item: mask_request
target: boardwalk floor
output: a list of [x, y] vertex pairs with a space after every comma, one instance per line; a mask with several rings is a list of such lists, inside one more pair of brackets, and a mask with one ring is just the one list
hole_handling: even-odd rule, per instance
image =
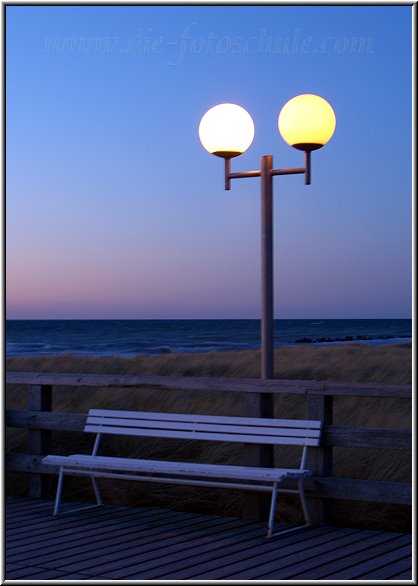
[[219, 580], [288, 580], [332, 580], [361, 579], [367, 580], [412, 580], [411, 536], [392, 532], [329, 527], [311, 528], [265, 540], [265, 524], [249, 522], [239, 519], [179, 512], [152, 508], [135, 508], [108, 505], [86, 511], [70, 512], [79, 505], [67, 502], [63, 507], [63, 515], [52, 518], [52, 501], [9, 497], [6, 503], [6, 580], [65, 580], [168, 580]]

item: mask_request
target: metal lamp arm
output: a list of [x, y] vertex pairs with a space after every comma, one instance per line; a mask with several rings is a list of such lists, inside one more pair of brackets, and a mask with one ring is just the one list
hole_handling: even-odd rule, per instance
[[[269, 172], [271, 176], [278, 175], [305, 174], [305, 185], [311, 185], [311, 151], [305, 151], [305, 167], [301, 168], [273, 169]], [[225, 158], [225, 190], [230, 190], [230, 183], [231, 179], [254, 177], [260, 177], [262, 173], [261, 170], [249, 171], [245, 172], [231, 173], [231, 158]]]

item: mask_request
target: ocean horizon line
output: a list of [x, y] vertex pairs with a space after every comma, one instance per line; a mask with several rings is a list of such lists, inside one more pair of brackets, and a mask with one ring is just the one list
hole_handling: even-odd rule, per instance
[[[260, 348], [260, 319], [154, 319], [114, 320], [108, 319], [8, 320], [6, 324], [6, 356], [58, 354], [66, 353], [88, 355], [118, 355], [122, 356], [229, 351]], [[307, 344], [332, 344], [347, 343], [378, 344], [408, 342], [412, 339], [412, 319], [322, 319], [318, 318], [304, 319], [279, 319], [274, 320], [274, 344], [276, 348]]]
[[[148, 318], [138, 317], [62, 317], [58, 318], [52, 317], [36, 317], [26, 318], [6, 317], [5, 321], [95, 321], [257, 321], [261, 320], [261, 317], [212, 317], [208, 318], [204, 317], [189, 318], [185, 317], [176, 318], [146, 317]], [[330, 318], [326, 317], [288, 317], [284, 318], [274, 318], [274, 321], [326, 321], [339, 320], [348, 321], [365, 320], [369, 321], [396, 320], [412, 320], [412, 317], [334, 317]]]

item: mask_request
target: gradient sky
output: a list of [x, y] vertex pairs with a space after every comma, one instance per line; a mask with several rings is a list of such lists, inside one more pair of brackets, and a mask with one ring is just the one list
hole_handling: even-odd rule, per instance
[[7, 6], [6, 11], [6, 303], [7, 318], [257, 318], [260, 314], [260, 179], [235, 180], [229, 193], [223, 190], [223, 161], [208, 154], [199, 143], [198, 126], [203, 113], [220, 102], [237, 102], [249, 111], [256, 126], [255, 141], [246, 153], [232, 162], [233, 171], [259, 168], [260, 155], [273, 154], [275, 167], [303, 166], [303, 154], [285, 144], [277, 130], [277, 116], [284, 103], [299, 93], [318, 93], [330, 102], [337, 116], [337, 129], [328, 146], [312, 155], [312, 186], [305, 186], [302, 175], [274, 178], [275, 279], [275, 318], [402, 318], [411, 316], [412, 195], [411, 176], [411, 6]]

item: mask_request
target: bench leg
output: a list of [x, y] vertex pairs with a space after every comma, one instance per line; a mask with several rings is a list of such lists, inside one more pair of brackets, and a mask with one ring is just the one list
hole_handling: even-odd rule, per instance
[[63, 471], [63, 467], [61, 466], [60, 468], [58, 481], [57, 490], [54, 509], [53, 515], [56, 516], [58, 513], [60, 500], [62, 489], [64, 472]]
[[91, 480], [93, 487], [96, 499], [97, 505], [102, 505], [102, 500], [100, 492], [97, 484], [96, 479], [94, 476], [91, 476]]
[[304, 492], [303, 478], [300, 478], [298, 482], [298, 490], [301, 501], [305, 519], [305, 524], [280, 531], [273, 533], [274, 518], [276, 506], [277, 496], [277, 483], [274, 483], [273, 487], [270, 511], [268, 526], [267, 537], [268, 538], [275, 536], [281, 535], [302, 529], [307, 528], [311, 526], [311, 519], [307, 505], [306, 498]]
[[303, 478], [300, 478], [298, 484], [299, 489], [299, 493], [301, 501], [304, 514], [306, 523], [307, 526], [311, 525], [311, 519], [305, 495], [304, 490]]
[[[95, 477], [91, 476], [91, 479], [96, 499], [97, 504], [93, 505], [89, 505], [68, 511], [67, 513], [61, 513], [63, 514], [72, 513], [102, 506], [102, 500], [101, 496]], [[58, 515], [63, 483], [64, 475], [64, 468], [60, 467], [58, 482], [53, 515], [55, 516]]]
[[276, 481], [273, 485], [271, 501], [269, 517], [267, 535], [266, 537], [269, 538], [272, 536], [273, 527], [274, 523], [274, 519], [276, 507], [277, 495], [277, 487], [278, 485]]

